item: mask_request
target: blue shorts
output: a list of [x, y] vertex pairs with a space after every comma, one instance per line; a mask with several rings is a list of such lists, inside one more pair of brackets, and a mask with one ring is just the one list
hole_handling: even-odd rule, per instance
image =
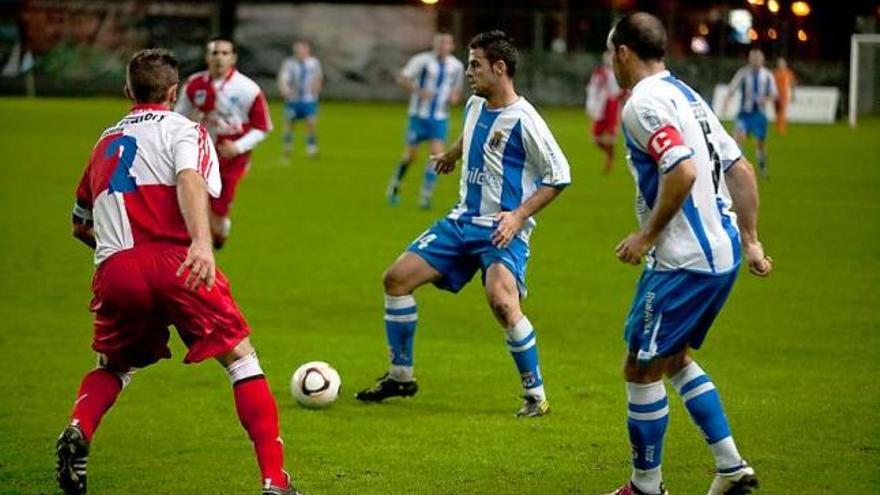
[[421, 257], [442, 274], [442, 278], [434, 284], [439, 288], [456, 294], [471, 280], [478, 269], [482, 270], [484, 285], [487, 268], [494, 263], [500, 262], [515, 276], [521, 298], [527, 294], [525, 280], [526, 268], [529, 255], [528, 243], [517, 237], [505, 248], [496, 248], [490, 240], [494, 228], [478, 226], [467, 222], [445, 218], [438, 221], [411, 244], [407, 250]]
[[284, 109], [285, 117], [288, 121], [292, 121], [302, 119], [306, 119], [317, 115], [318, 103], [316, 102], [301, 102], [290, 101], [285, 102]]
[[768, 122], [766, 115], [762, 112], [741, 112], [737, 115], [736, 124], [736, 129], [741, 132], [749, 136], [753, 135], [758, 140], [765, 140], [767, 134]]
[[647, 362], [656, 357], [667, 357], [680, 351], [687, 346], [696, 350], [700, 347], [713, 321], [719, 313], [733, 286], [738, 270], [738, 266], [731, 271], [723, 274], [706, 274], [683, 270], [667, 271], [645, 270], [640, 278], [637, 289], [626, 323], [624, 337], [628, 343], [630, 352], [637, 354], [638, 361]]
[[408, 122], [406, 137], [406, 143], [411, 146], [429, 140], [436, 140], [445, 141], [448, 133], [448, 120], [444, 119], [438, 119], [422, 118], [414, 116], [410, 116]]

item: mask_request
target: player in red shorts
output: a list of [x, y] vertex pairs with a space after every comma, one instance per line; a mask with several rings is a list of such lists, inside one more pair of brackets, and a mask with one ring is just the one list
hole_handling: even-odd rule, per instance
[[221, 248], [229, 235], [231, 225], [230, 210], [238, 184], [249, 168], [250, 153], [272, 129], [267, 102], [259, 86], [252, 80], [236, 70], [237, 48], [232, 40], [224, 37], [214, 37], [206, 43], [206, 61], [208, 70], [193, 74], [185, 83], [174, 110], [204, 124], [215, 141], [220, 159], [220, 173], [223, 189], [219, 197], [211, 199], [211, 229], [215, 248]]
[[619, 120], [619, 105], [624, 93], [617, 84], [611, 64], [611, 54], [606, 51], [602, 57], [602, 64], [593, 71], [589, 80], [586, 90], [587, 95], [586, 104], [586, 109], [589, 116], [594, 122], [592, 130], [594, 141], [605, 155], [605, 161], [603, 165], [603, 173], [609, 173], [613, 166], [614, 148]]
[[231, 295], [227, 278], [214, 264], [208, 214], [208, 196], [217, 197], [221, 190], [219, 166], [211, 138], [203, 126], [169, 110], [178, 88], [178, 62], [165, 50], [145, 50], [132, 57], [127, 70], [126, 95], [136, 103], [128, 114], [101, 134], [77, 189], [73, 217], [73, 235], [95, 250], [96, 272], [93, 279], [94, 349], [98, 354], [98, 366], [83, 377], [69, 423], [57, 441], [57, 473], [60, 486], [67, 495], [86, 494], [86, 464], [93, 433], [124, 387], [129, 383], [135, 370], [170, 356], [168, 326], [173, 324], [188, 349], [184, 362], [193, 363], [213, 357], [225, 367], [231, 381], [238, 417], [252, 440], [263, 481], [262, 495], [296, 495], [283, 468], [283, 445], [280, 437], [277, 406], [248, 337], [250, 329]]

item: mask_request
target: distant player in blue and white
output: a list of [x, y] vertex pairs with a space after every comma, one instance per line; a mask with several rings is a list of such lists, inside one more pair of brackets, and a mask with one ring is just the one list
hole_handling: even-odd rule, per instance
[[549, 411], [538, 361], [535, 330], [520, 308], [520, 299], [526, 295], [525, 277], [530, 235], [535, 226], [534, 215], [557, 197], [570, 182], [570, 169], [566, 159], [544, 121], [528, 101], [516, 94], [513, 81], [517, 65], [517, 51], [511, 40], [501, 30], [478, 34], [470, 43], [467, 76], [475, 95], [468, 100], [462, 137], [446, 152], [432, 157], [439, 173], [450, 173], [459, 159], [463, 157], [460, 200], [450, 213], [417, 238], [384, 274], [386, 335], [391, 351], [390, 371], [372, 387], [356, 394], [359, 400], [376, 402], [392, 396], [412, 396], [417, 390], [413, 369], [413, 341], [417, 320], [416, 302], [412, 294], [415, 289], [430, 282], [442, 289], [458, 292], [481, 270], [488, 303], [494, 315], [505, 331], [505, 339], [520, 376], [525, 400], [517, 417], [541, 416]]
[[778, 97], [778, 90], [772, 73], [764, 67], [765, 59], [763, 52], [759, 49], [752, 49], [749, 53], [749, 64], [737, 71], [728, 86], [728, 91], [724, 103], [725, 111], [735, 92], [740, 91], [740, 105], [736, 121], [735, 136], [737, 143], [741, 146], [749, 136], [754, 136], [756, 143], [757, 159], [760, 172], [764, 178], [768, 176], [766, 157], [765, 141], [767, 136], [768, 122], [766, 114], [767, 105], [776, 101]]
[[772, 269], [771, 259], [766, 257], [757, 234], [758, 195], [754, 172], [734, 140], [728, 135], [709, 106], [696, 92], [667, 71], [664, 63], [666, 35], [662, 22], [651, 14], [637, 13], [622, 17], [609, 34], [608, 47], [613, 53], [614, 72], [622, 87], [632, 90], [623, 110], [622, 121], [630, 168], [636, 182], [636, 213], [641, 227], [618, 244], [615, 255], [623, 262], [638, 265], [647, 260], [624, 328], [628, 348], [624, 367], [628, 404], [628, 429], [632, 450], [632, 472], [630, 481], [609, 495], [658, 495], [667, 493], [662, 483], [661, 460], [669, 410], [663, 376], [668, 377], [704, 437], [715, 459], [716, 475], [708, 491], [709, 495], [746, 495], [758, 486], [754, 470], [739, 454], [714, 383], [690, 355], [692, 349], [698, 349], [730, 293], [743, 256], [753, 274], [766, 277]]
[[[451, 54], [454, 47], [452, 34], [439, 33], [434, 36], [433, 50], [417, 54], [411, 58], [402, 70], [397, 82], [411, 94], [408, 112], [408, 121], [406, 135], [406, 146], [400, 162], [395, 169], [388, 186], [387, 197], [392, 206], [398, 203], [401, 182], [411, 163], [415, 160], [418, 146], [426, 140], [429, 144], [429, 151], [432, 156], [443, 152], [447, 136], [449, 105], [457, 105], [461, 99], [464, 69], [462, 63]], [[426, 209], [430, 207], [437, 176], [432, 161], [427, 161], [419, 202], [421, 207]]]
[[285, 100], [284, 113], [285, 117], [283, 135], [283, 162], [288, 161], [293, 148], [293, 125], [295, 121], [304, 120], [307, 129], [306, 142], [306, 152], [311, 157], [315, 157], [318, 152], [316, 128], [319, 95], [322, 88], [323, 76], [320, 61], [311, 54], [311, 46], [307, 41], [299, 40], [293, 43], [293, 56], [285, 59], [277, 76], [277, 82], [280, 93]]

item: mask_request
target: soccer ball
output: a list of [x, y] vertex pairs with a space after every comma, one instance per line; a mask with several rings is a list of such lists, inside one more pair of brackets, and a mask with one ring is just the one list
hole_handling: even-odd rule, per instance
[[313, 361], [301, 365], [294, 373], [291, 380], [291, 393], [300, 405], [307, 408], [324, 408], [333, 403], [337, 398], [341, 383], [341, 379], [338, 372], [326, 362], [320, 361]]

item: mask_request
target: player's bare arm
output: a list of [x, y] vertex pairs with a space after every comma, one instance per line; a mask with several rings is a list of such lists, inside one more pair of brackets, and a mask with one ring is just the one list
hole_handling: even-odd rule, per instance
[[671, 170], [665, 173], [661, 174], [657, 202], [649, 218], [640, 231], [632, 233], [617, 245], [615, 252], [618, 258], [623, 262], [638, 265], [645, 254], [654, 244], [657, 238], [680, 209], [689, 194], [697, 176], [696, 166], [691, 159], [685, 159]]
[[418, 90], [417, 86], [413, 80], [401, 72], [397, 78], [397, 83], [408, 92], [410, 93], [414, 92]]
[[93, 249], [96, 249], [96, 241], [93, 226], [82, 219], [75, 219], [72, 226], [72, 235], [81, 242]]
[[212, 249], [212, 238], [210, 228], [208, 212], [208, 196], [206, 184], [204, 179], [196, 170], [187, 169], [179, 173], [177, 185], [178, 201], [188, 232], [192, 240], [185, 260], [180, 266], [177, 272], [177, 276], [181, 276], [188, 271], [185, 281], [185, 286], [194, 290], [204, 284], [208, 291], [212, 289], [215, 281], [215, 262]]
[[312, 91], [316, 97], [319, 95], [322, 89], [323, 81], [323, 75], [319, 72], [314, 78], [312, 84]]
[[453, 145], [448, 150], [443, 153], [429, 156], [429, 160], [435, 163], [434, 168], [435, 171], [442, 174], [448, 174], [454, 170], [456, 162], [462, 157], [463, 151], [463, 136], [460, 136]]
[[743, 157], [729, 167], [725, 174], [725, 179], [733, 202], [733, 206], [737, 214], [737, 219], [743, 248], [750, 272], [758, 276], [765, 277], [772, 271], [772, 259], [765, 255], [762, 245], [759, 240], [757, 230], [759, 202], [759, 195], [755, 176], [752, 165]]
[[232, 158], [241, 154], [241, 150], [235, 142], [230, 140], [226, 140], [218, 143], [217, 148], [218, 154], [223, 158]]
[[285, 64], [279, 72], [276, 80], [277, 86], [282, 97], [286, 100], [292, 96], [289, 84], [287, 72]]
[[550, 186], [540, 186], [530, 198], [524, 202], [516, 209], [512, 211], [506, 211], [498, 213], [496, 217], [498, 224], [492, 234], [492, 241], [495, 246], [501, 248], [506, 248], [520, 231], [526, 219], [536, 214], [556, 198], [562, 192], [563, 188]]

